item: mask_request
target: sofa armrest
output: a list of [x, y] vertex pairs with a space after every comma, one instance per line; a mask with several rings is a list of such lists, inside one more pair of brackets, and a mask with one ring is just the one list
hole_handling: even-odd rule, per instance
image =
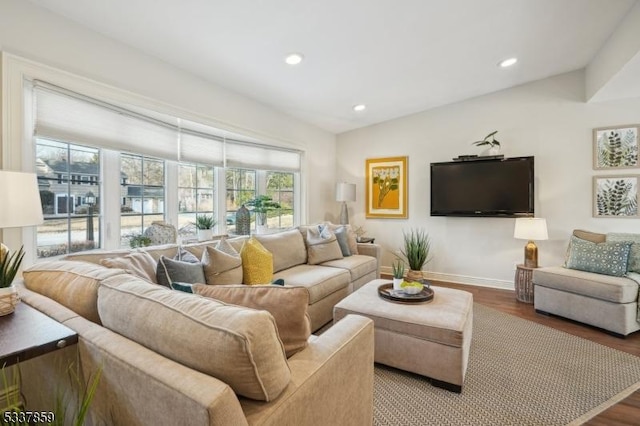
[[240, 401], [249, 424], [272, 425], [330, 424], [339, 425], [371, 425], [373, 421], [374, 340], [373, 322], [367, 318], [355, 315], [348, 315], [320, 336], [316, 338], [312, 337], [307, 348], [288, 359], [293, 379], [281, 396], [267, 404], [242, 398]]
[[371, 256], [376, 258], [377, 262], [377, 271], [376, 278], [380, 278], [381, 254], [381, 247], [379, 244], [363, 243], [358, 243], [357, 248], [358, 246], [358, 253], [362, 255], [366, 255]]

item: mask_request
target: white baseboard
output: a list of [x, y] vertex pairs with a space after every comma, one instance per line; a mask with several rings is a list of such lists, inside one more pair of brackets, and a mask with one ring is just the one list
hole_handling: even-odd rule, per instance
[[[512, 281], [492, 279], [453, 274], [442, 273], [429, 271], [423, 271], [424, 277], [431, 280], [449, 282], [459, 284], [472, 285], [476, 286], [503, 289], [514, 291], [514, 282]], [[387, 266], [381, 266], [381, 274], [392, 275], [392, 268]]]

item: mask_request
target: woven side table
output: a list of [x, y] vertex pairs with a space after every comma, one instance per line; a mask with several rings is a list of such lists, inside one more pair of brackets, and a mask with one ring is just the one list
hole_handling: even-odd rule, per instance
[[515, 277], [515, 286], [516, 296], [517, 300], [522, 302], [529, 303], [534, 303], [534, 291], [533, 287], [532, 278], [534, 268], [527, 267], [521, 264], [517, 265]]

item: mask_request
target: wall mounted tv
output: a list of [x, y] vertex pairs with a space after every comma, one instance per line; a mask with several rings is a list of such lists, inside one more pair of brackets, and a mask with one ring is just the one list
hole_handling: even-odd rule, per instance
[[534, 156], [485, 160], [480, 157], [470, 161], [460, 161], [436, 163], [431, 163], [431, 216], [494, 217], [525, 217], [534, 215]]

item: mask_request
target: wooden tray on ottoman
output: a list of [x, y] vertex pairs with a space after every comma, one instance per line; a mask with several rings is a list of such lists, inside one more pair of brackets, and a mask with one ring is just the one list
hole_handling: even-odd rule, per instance
[[378, 286], [378, 293], [380, 297], [391, 302], [413, 304], [430, 302], [434, 296], [434, 291], [430, 288], [424, 287], [422, 291], [413, 295], [404, 293], [400, 291], [394, 291], [392, 282]]

